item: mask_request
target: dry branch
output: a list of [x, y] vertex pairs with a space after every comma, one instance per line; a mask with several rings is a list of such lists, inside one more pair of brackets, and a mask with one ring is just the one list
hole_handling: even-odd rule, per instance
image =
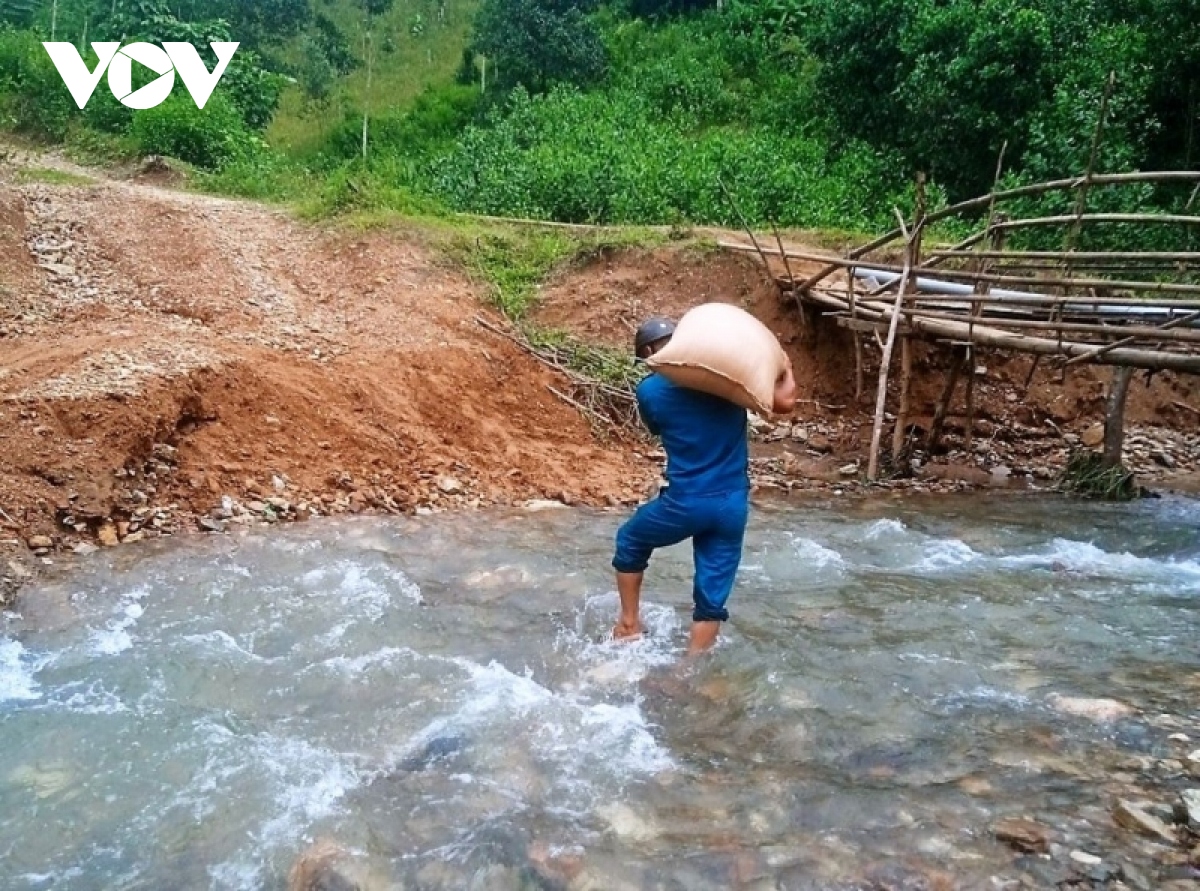
[[638, 416], [636, 398], [632, 388], [618, 387], [580, 373], [567, 365], [558, 349], [551, 347], [536, 347], [525, 339], [492, 323], [479, 315], [474, 320], [482, 327], [509, 340], [531, 356], [569, 381], [572, 388], [572, 394], [568, 395], [551, 388], [555, 395], [577, 408], [591, 421], [602, 421], [604, 426], [623, 432], [631, 432], [638, 429]]

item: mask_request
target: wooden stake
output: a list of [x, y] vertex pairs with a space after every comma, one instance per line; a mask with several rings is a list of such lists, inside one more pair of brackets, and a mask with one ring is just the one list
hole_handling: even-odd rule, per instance
[[362, 129], [362, 157], [365, 162], [368, 156], [369, 124], [374, 55], [373, 41], [371, 31], [371, 21], [369, 8], [364, 4], [364, 53], [366, 57], [367, 70]]
[[901, 373], [899, 401], [893, 433], [892, 456], [894, 464], [899, 462], [904, 450], [907, 428], [907, 419], [909, 411], [910, 393], [912, 370], [912, 338], [904, 334], [901, 339]]
[[799, 293], [787, 253], [785, 249], [777, 226], [772, 223], [775, 238], [787, 272], [790, 290], [796, 306], [798, 317], [798, 322], [802, 331], [807, 328], [807, 318], [805, 309]]
[[[864, 375], [862, 334], [856, 330], [851, 332], [854, 341], [855, 353], [855, 403], [860, 405], [864, 392]], [[847, 292], [851, 318], [856, 320], [857, 314], [856, 293], [854, 287], [853, 267], [847, 271]]]
[[[905, 262], [894, 310], [891, 317], [888, 335], [883, 351], [877, 394], [875, 414], [868, 469], [868, 481], [877, 481], [879, 466], [879, 451], [885, 410], [889, 369], [904, 299], [907, 293], [911, 271], [910, 262], [912, 258], [911, 251], [905, 251]], [[910, 243], [911, 237], [897, 208], [895, 213], [906, 241]]]
[[[901, 377], [899, 403], [893, 435], [892, 452], [893, 462], [897, 464], [903, 451], [906, 435], [910, 398], [912, 363], [912, 338], [907, 334], [903, 334], [901, 346]], [[919, 171], [916, 181], [916, 224], [906, 252], [911, 269], [921, 266], [921, 245], [926, 204], [925, 181], [925, 174]]]
[[772, 222], [772, 227], [775, 239], [779, 249], [780, 255], [783, 260], [788, 277], [792, 292], [796, 294], [796, 282], [790, 265], [790, 261], [784, 248], [778, 227]]
[[1124, 434], [1124, 420], [1126, 400], [1133, 372], [1133, 368], [1119, 367], [1114, 369], [1113, 381], [1106, 407], [1104, 439], [1103, 466], [1108, 469], [1122, 464]]
[[964, 449], [969, 452], [973, 444], [973, 428], [975, 411], [974, 394], [974, 389], [976, 373], [975, 358], [973, 346], [968, 346], [967, 351], [966, 413], [964, 441]]

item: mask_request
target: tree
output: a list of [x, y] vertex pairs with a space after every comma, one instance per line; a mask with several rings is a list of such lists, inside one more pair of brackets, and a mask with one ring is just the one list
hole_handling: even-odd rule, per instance
[[371, 107], [373, 71], [375, 54], [374, 27], [378, 17], [390, 10], [394, 0], [363, 0], [362, 7], [363, 16], [362, 21], [363, 53], [366, 66], [366, 86], [363, 107], [362, 138], [362, 159], [367, 160], [369, 145], [369, 124]]
[[601, 79], [607, 68], [607, 55], [598, 27], [587, 18], [588, 5], [562, 0], [484, 0], [475, 22], [475, 49], [484, 56], [498, 73], [498, 85], [507, 88], [520, 84], [532, 91], [543, 92], [558, 81], [582, 85]]

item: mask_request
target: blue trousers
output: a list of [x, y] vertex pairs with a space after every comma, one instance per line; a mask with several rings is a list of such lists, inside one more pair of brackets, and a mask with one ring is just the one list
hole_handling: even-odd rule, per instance
[[613, 568], [620, 573], [644, 573], [655, 550], [692, 539], [695, 571], [693, 589], [694, 608], [693, 618], [695, 622], [728, 621], [729, 615], [725, 607], [733, 588], [740, 563], [749, 508], [749, 492], [742, 490], [714, 496], [696, 497], [673, 497], [669, 490], [643, 506], [618, 530]]

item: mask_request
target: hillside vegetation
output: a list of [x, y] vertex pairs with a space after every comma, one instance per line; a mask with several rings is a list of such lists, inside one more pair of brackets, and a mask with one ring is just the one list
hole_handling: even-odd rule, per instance
[[[1200, 98], [1200, 9], [1185, 0], [860, 0], [624, 0], [608, 3], [555, 0], [184, 0], [173, 5], [157, 0], [0, 0], [0, 126], [91, 155], [165, 153], [197, 166], [206, 188], [256, 197], [300, 201], [311, 213], [463, 211], [564, 221], [639, 224], [738, 223], [737, 209], [754, 223], [867, 231], [890, 225], [893, 207], [908, 208], [916, 171], [929, 174], [933, 205], [989, 191], [1002, 151], [1006, 184], [1084, 172], [1104, 107], [1096, 170], [1194, 167]], [[160, 108], [131, 114], [100, 88], [85, 113], [76, 110], [38, 42], [53, 33], [60, 39], [239, 39], [244, 45], [210, 105], [200, 113], [181, 90]], [[1192, 207], [1188, 189], [1139, 187], [1095, 193], [1092, 209]]]

